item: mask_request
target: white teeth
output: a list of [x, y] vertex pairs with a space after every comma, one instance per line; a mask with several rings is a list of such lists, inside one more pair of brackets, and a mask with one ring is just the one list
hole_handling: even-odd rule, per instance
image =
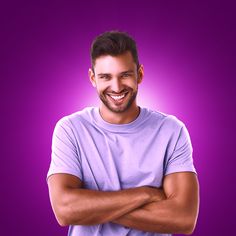
[[117, 100], [121, 99], [126, 95], [124, 94], [119, 96], [114, 96], [110, 95], [113, 99]]

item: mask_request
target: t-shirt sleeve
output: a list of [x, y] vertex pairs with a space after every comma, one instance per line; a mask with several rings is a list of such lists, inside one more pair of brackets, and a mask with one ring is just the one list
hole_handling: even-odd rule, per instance
[[167, 159], [165, 164], [165, 168], [164, 175], [165, 175], [177, 172], [185, 172], [185, 171], [189, 172], [193, 172], [197, 174], [196, 170], [193, 163], [193, 159], [192, 156], [193, 150], [189, 134], [187, 129], [185, 125], [184, 124], [180, 130], [177, 140], [175, 144], [174, 150], [171, 155]]
[[51, 161], [49, 169], [47, 175], [47, 180], [50, 175], [58, 173], [62, 173], [71, 174], [78, 177], [82, 181], [82, 177], [81, 162], [80, 160], [78, 148], [76, 144], [76, 140], [69, 120], [65, 117], [64, 117], [57, 122], [53, 132], [51, 150]]

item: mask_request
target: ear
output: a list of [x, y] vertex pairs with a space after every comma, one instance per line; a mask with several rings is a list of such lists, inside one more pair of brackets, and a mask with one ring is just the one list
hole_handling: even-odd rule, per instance
[[91, 82], [93, 87], [97, 87], [96, 86], [95, 76], [93, 70], [90, 68], [89, 67], [88, 74], [90, 81]]
[[138, 83], [139, 85], [142, 81], [144, 76], [144, 69], [143, 65], [140, 65], [138, 71]]

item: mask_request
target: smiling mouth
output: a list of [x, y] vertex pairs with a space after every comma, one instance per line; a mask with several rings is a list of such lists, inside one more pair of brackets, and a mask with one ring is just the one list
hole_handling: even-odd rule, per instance
[[122, 101], [124, 97], [129, 93], [127, 92], [117, 95], [111, 94], [106, 94], [114, 100], [117, 101]]

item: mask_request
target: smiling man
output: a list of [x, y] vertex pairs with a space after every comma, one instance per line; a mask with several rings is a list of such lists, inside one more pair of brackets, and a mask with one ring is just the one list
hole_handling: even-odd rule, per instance
[[61, 226], [69, 226], [68, 236], [118, 235], [141, 236], [157, 236], [174, 234], [191, 234], [195, 227], [197, 219], [199, 206], [199, 189], [197, 177], [192, 158], [192, 147], [189, 134], [184, 123], [172, 115], [168, 115], [161, 112], [138, 106], [136, 99], [139, 85], [142, 81], [144, 74], [144, 68], [139, 62], [135, 41], [125, 32], [111, 31], [99, 35], [93, 42], [91, 48], [91, 67], [89, 71], [89, 77], [92, 84], [95, 88], [101, 101], [99, 107], [90, 107], [61, 118], [57, 123], [54, 130], [52, 142], [52, 155], [51, 164], [47, 176], [51, 204], [56, 217]]
[[94, 87], [96, 87], [99, 96], [101, 100], [100, 112], [104, 120], [106, 120], [111, 123], [127, 123], [133, 120], [137, 116], [139, 112], [139, 108], [136, 103], [136, 97], [138, 89], [138, 85], [141, 81], [143, 76], [143, 66], [139, 66], [134, 62], [133, 57], [130, 51], [126, 51], [121, 54], [116, 56], [106, 55], [101, 56], [96, 59], [96, 66], [93, 65], [93, 69], [89, 70], [90, 79]]

